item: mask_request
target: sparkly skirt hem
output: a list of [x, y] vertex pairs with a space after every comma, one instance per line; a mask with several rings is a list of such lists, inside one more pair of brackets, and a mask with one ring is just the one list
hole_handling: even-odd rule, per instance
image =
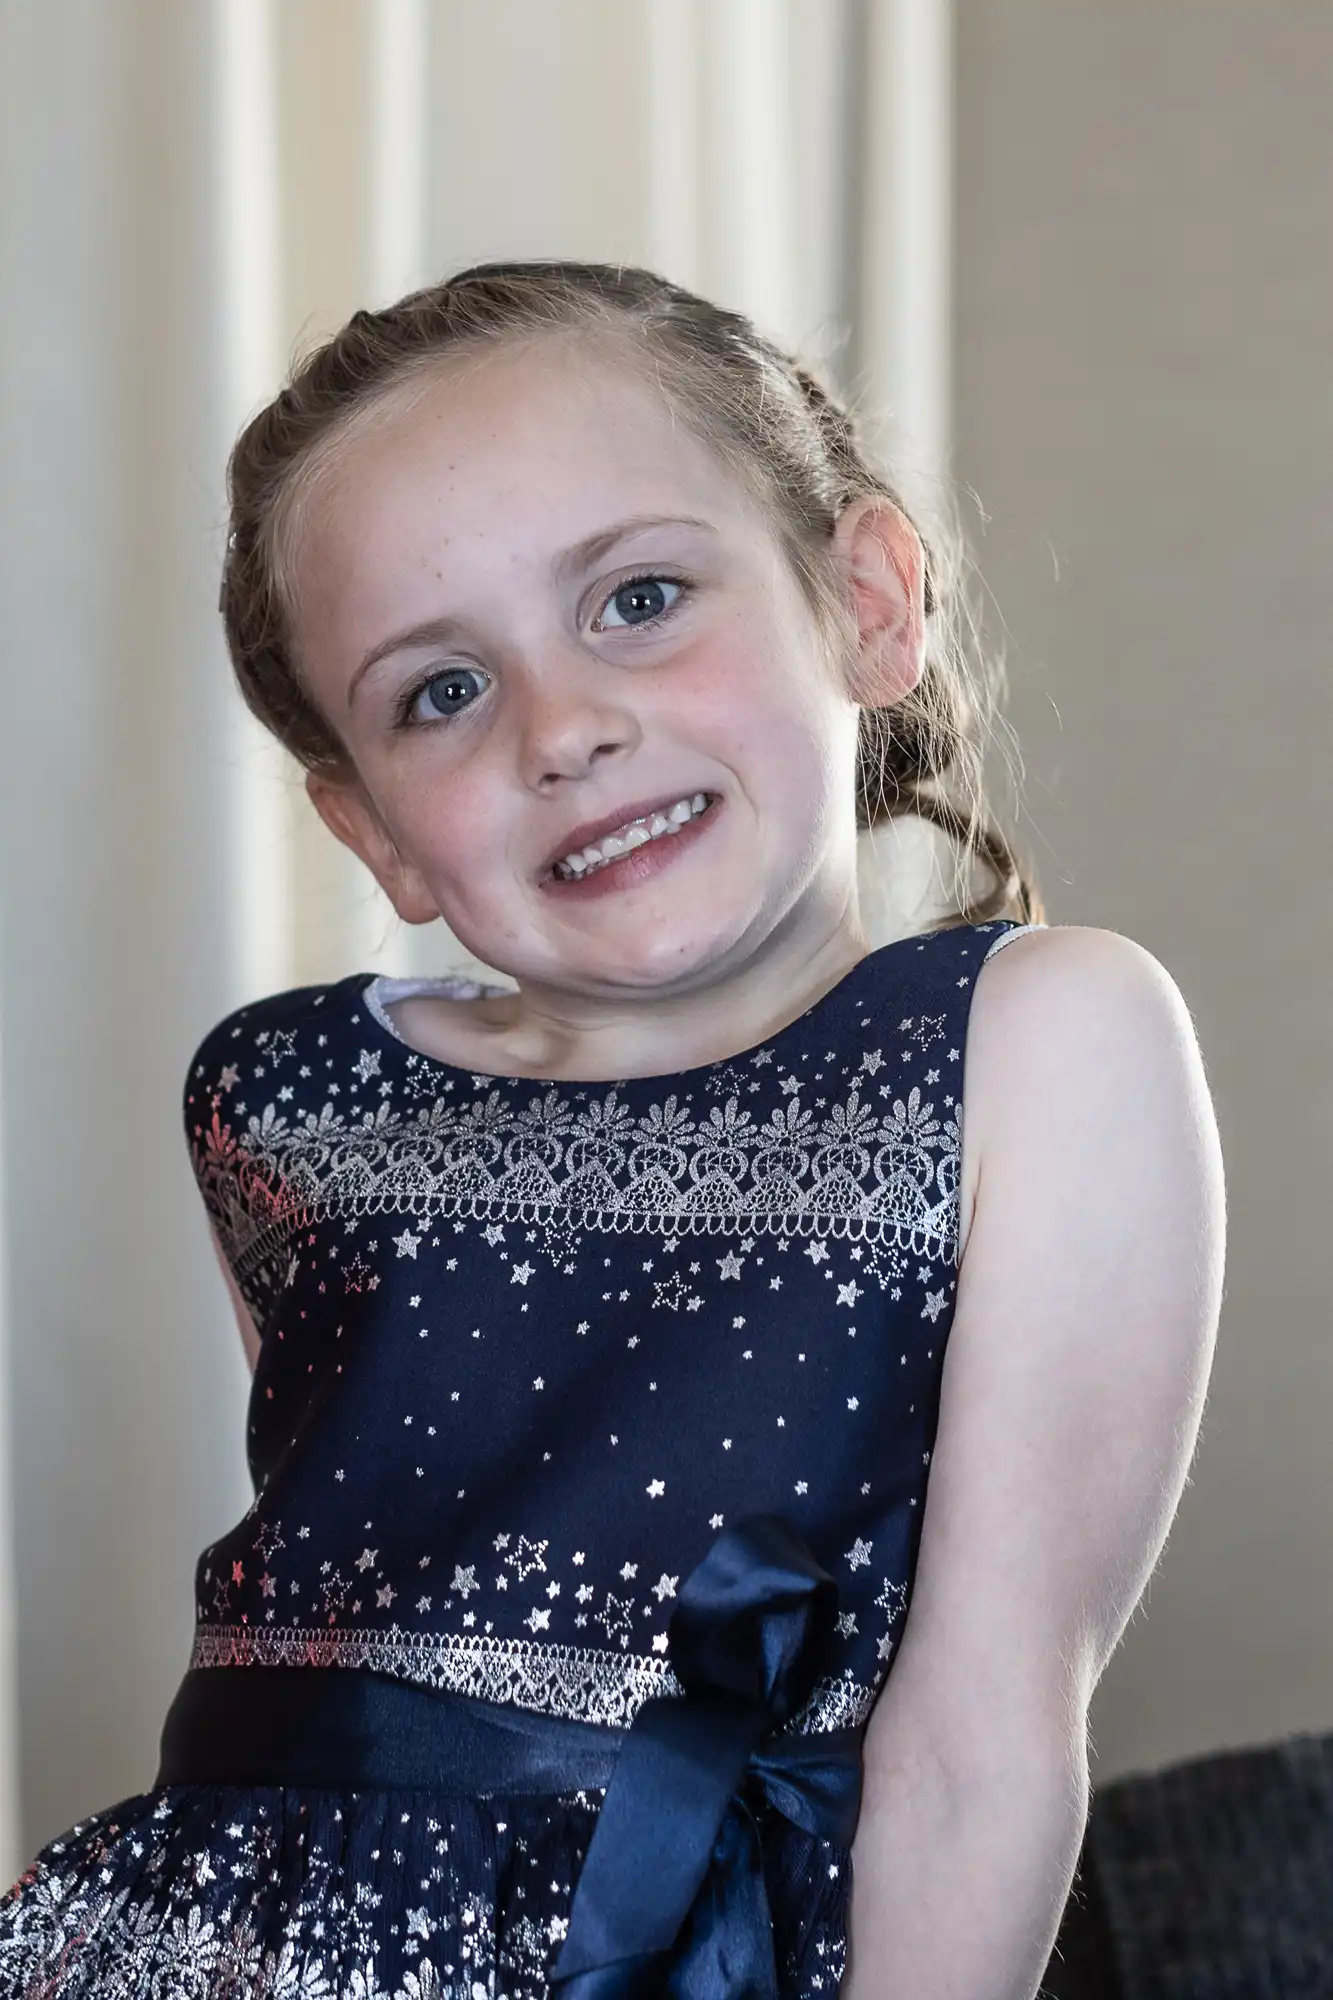
[[[326, 2000], [548, 2000], [548, 1977], [567, 1926], [573, 1891], [604, 1795], [598, 1789], [556, 1797], [462, 1798], [422, 1789], [364, 1790], [173, 1785], [138, 1794], [75, 1825], [43, 1848], [0, 1901], [0, 2000]], [[843, 1973], [851, 1859], [845, 1850], [806, 1834], [769, 1808], [755, 1809], [772, 1917], [780, 2000], [832, 2000]]]

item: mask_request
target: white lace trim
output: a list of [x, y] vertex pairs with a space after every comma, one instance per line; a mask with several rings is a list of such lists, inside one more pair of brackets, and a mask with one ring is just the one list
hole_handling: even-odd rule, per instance
[[983, 964], [998, 951], [1015, 939], [1034, 931], [1049, 928], [1043, 923], [1022, 925], [1000, 934], [989, 947], [983, 957]]
[[[388, 1016], [385, 998], [429, 990], [462, 994], [504, 990], [454, 973], [443, 978], [375, 979], [361, 992], [371, 1014], [408, 1053], [405, 1076], [382, 1082], [376, 1110], [284, 1109], [286, 1064], [297, 1070], [299, 1030], [255, 1033], [255, 1081], [278, 1072], [260, 1115], [223, 1111], [227, 1084], [238, 1081], [234, 1065], [222, 1070], [210, 1118], [194, 1142], [198, 1180], [225, 1254], [243, 1288], [262, 1273], [279, 1284], [282, 1245], [312, 1221], [391, 1214], [525, 1222], [566, 1238], [587, 1232], [766, 1233], [858, 1239], [948, 1263], [956, 1256], [962, 1047], [948, 1048], [948, 1012], [901, 1023], [920, 1060], [932, 1063], [924, 1089], [903, 1075], [890, 1102], [879, 1078], [892, 1025], [868, 1025], [869, 1048], [845, 1052], [840, 1086], [776, 1071], [782, 1087], [753, 1109], [748, 1100], [759, 1072], [776, 1059], [768, 1044], [700, 1073], [696, 1102], [678, 1087], [638, 1111], [617, 1087], [471, 1075], [479, 1094], [456, 1104], [440, 1086], [439, 1065], [407, 1045]], [[380, 1050], [362, 1048], [350, 1068], [363, 1085], [382, 1076]], [[998, 932], [986, 955], [1030, 928]]]
[[385, 974], [375, 977], [363, 991], [362, 997], [367, 1008], [379, 1024], [405, 1047], [411, 1047], [393, 1021], [388, 1007], [398, 1002], [425, 993], [456, 999], [473, 999], [513, 989], [473, 979], [462, 973], [439, 976], [393, 977]]
[[[584, 1105], [554, 1086], [498, 1089], [462, 1107], [434, 1095], [418, 1110], [385, 1101], [351, 1120], [328, 1104], [290, 1119], [272, 1100], [238, 1132], [216, 1104], [197, 1145], [197, 1176], [231, 1264], [242, 1282], [293, 1233], [320, 1219], [394, 1213], [522, 1221], [578, 1231], [823, 1234], [882, 1243], [947, 1262], [957, 1231], [959, 1121], [917, 1086], [882, 1106], [873, 1077], [880, 1052], [872, 1050], [823, 1109], [807, 1104], [799, 1092], [757, 1116], [724, 1086], [710, 1093], [710, 1104], [691, 1112], [673, 1091], [642, 1113], [632, 1112], [615, 1089], [601, 1090]], [[378, 1056], [366, 1055], [365, 1074], [375, 1076]]]
[[[203, 1625], [197, 1628], [189, 1662], [191, 1669], [255, 1665], [370, 1668], [412, 1682], [500, 1704], [610, 1727], [628, 1727], [641, 1706], [654, 1696], [683, 1696], [684, 1690], [664, 1658], [483, 1635], [419, 1635], [358, 1629]], [[860, 1724], [869, 1717], [877, 1689], [856, 1682], [848, 1670], [842, 1677], [819, 1680], [805, 1705], [786, 1727], [789, 1733], [809, 1734]]]

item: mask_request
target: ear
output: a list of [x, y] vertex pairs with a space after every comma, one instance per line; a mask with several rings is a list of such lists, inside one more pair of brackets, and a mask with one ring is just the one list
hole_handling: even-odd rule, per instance
[[324, 823], [367, 867], [404, 922], [418, 924], [431, 922], [441, 914], [418, 870], [403, 858], [369, 798], [354, 778], [338, 778], [322, 772], [308, 771], [305, 782], [308, 795]]
[[869, 495], [846, 506], [835, 527], [832, 548], [844, 567], [858, 642], [844, 672], [850, 697], [862, 706], [887, 707], [902, 699], [920, 680], [924, 664], [924, 551], [919, 535], [907, 516], [887, 496]]

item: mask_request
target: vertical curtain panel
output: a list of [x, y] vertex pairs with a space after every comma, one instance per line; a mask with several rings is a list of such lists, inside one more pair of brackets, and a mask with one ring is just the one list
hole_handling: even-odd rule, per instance
[[[0, 610], [6, 727], [0, 734], [0, 1320], [9, 1442], [0, 1540], [0, 1863], [11, 1877], [40, 1840], [150, 1781], [160, 1720], [189, 1652], [194, 1557], [249, 1504], [242, 1438], [248, 1377], [185, 1156], [179, 1110], [187, 1058], [210, 1023], [252, 995], [363, 970], [431, 972], [471, 963], [439, 924], [409, 930], [312, 814], [297, 767], [255, 726], [231, 688], [216, 612], [225, 455], [241, 423], [276, 389], [291, 358], [351, 313], [480, 257], [555, 254], [643, 262], [753, 313], [765, 330], [811, 354], [914, 438], [927, 473], [947, 449], [949, 14], [942, 0], [380, 0], [44, 1], [0, 6], [0, 377]], [[896, 905], [868, 867], [877, 929], [929, 915], [931, 852], [894, 833]]]

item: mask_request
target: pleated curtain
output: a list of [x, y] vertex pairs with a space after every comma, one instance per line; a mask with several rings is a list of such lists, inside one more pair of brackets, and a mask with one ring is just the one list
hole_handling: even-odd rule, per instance
[[[0, 522], [0, 837], [0, 1299], [3, 1528], [0, 1537], [0, 1871], [8, 1881], [40, 1840], [152, 1780], [160, 1719], [189, 1655], [194, 1558], [250, 1501], [242, 1441], [248, 1378], [185, 1155], [179, 1107], [186, 1061], [206, 1027], [248, 997], [353, 971], [434, 972], [470, 963], [440, 925], [408, 929], [311, 811], [296, 767], [251, 721], [231, 686], [216, 613], [225, 455], [241, 422], [275, 391], [292, 356], [354, 311], [479, 258], [549, 254], [644, 262], [747, 311], [891, 416], [927, 479], [946, 457], [949, 338], [949, 17], [942, 0], [266, 0], [44, 0], [0, 5]], [[929, 849], [894, 848], [895, 905], [867, 871], [873, 930], [919, 927], [935, 890]]]

